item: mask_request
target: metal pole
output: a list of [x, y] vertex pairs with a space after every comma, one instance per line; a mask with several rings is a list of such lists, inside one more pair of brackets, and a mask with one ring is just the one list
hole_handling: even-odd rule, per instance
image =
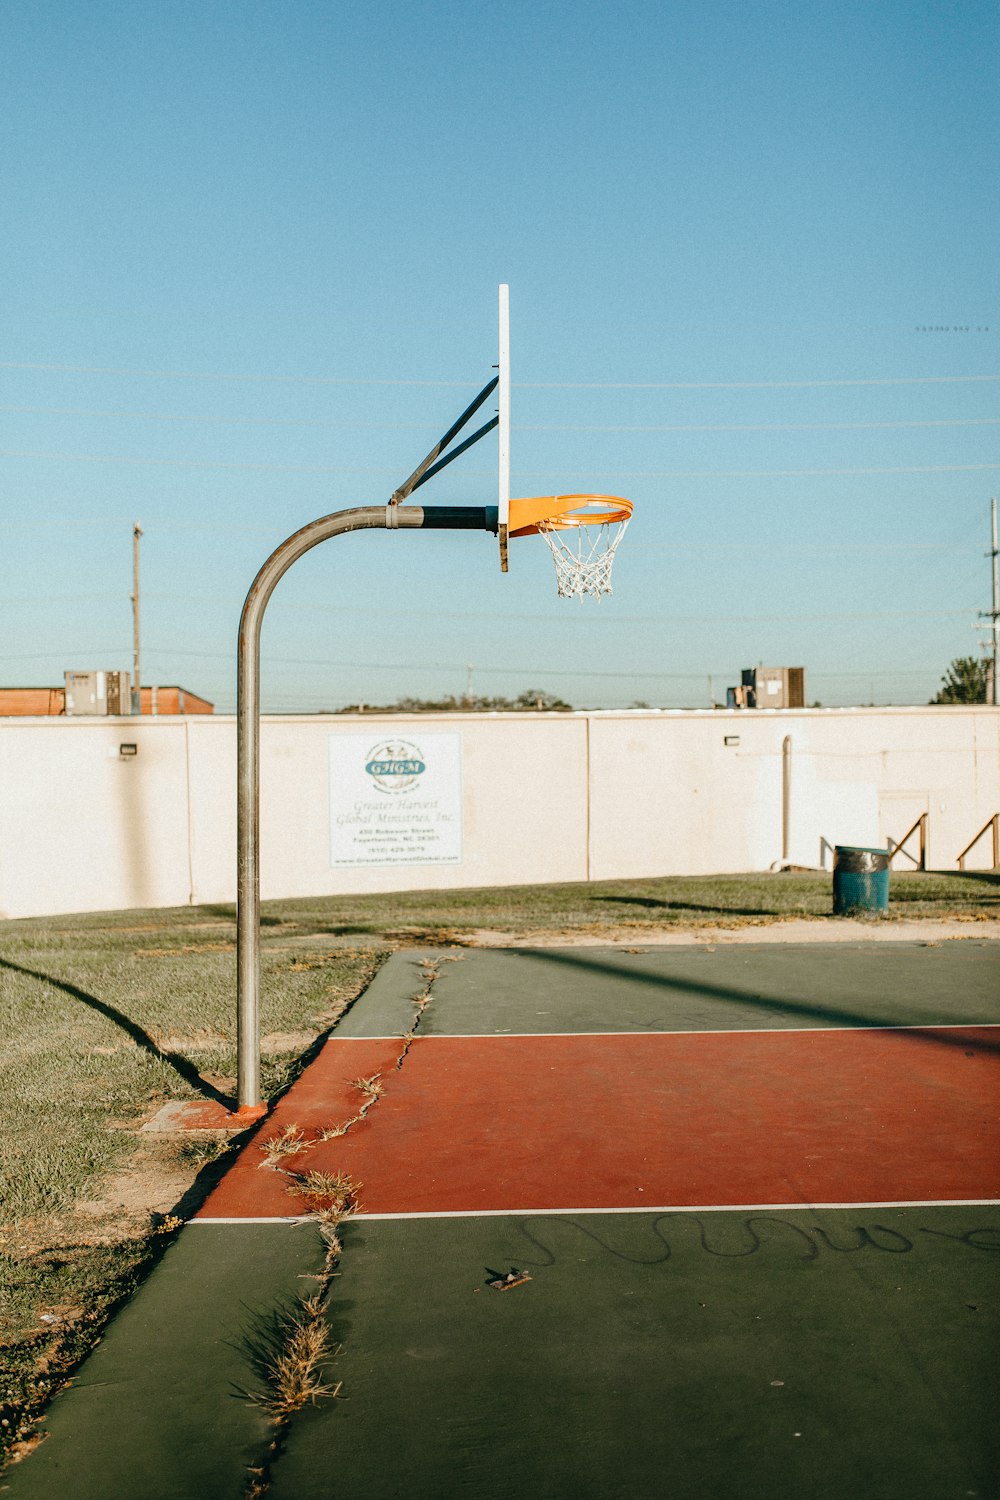
[[788, 865], [790, 857], [791, 784], [792, 774], [792, 737], [788, 734], [782, 739], [782, 865]]
[[139, 549], [140, 539], [143, 534], [140, 523], [135, 522], [133, 528], [133, 591], [131, 597], [133, 609], [133, 686], [131, 698], [132, 713], [141, 714], [140, 645], [140, 598], [139, 575]]
[[411, 507], [392, 504], [339, 511], [311, 522], [284, 541], [263, 564], [249, 590], [242, 613], [238, 641], [237, 724], [237, 1010], [238, 1108], [255, 1107], [261, 1103], [259, 1042], [260, 1020], [260, 884], [259, 880], [260, 846], [259, 796], [260, 790], [260, 636], [264, 613], [275, 586], [294, 562], [322, 541], [353, 530], [376, 528], [420, 528], [497, 530], [496, 509], [460, 507]]
[[996, 706], [1000, 705], [1000, 578], [998, 578], [998, 542], [997, 519], [997, 501], [994, 497], [991, 501], [991, 548], [992, 570], [992, 624], [993, 646], [992, 705]]

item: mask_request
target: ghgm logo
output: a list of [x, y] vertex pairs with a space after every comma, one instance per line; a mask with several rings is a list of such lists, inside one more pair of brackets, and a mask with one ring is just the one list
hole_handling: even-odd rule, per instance
[[401, 792], [411, 787], [426, 770], [426, 765], [418, 748], [409, 742], [394, 740], [379, 743], [368, 752], [365, 768], [367, 773], [381, 790], [388, 792]]

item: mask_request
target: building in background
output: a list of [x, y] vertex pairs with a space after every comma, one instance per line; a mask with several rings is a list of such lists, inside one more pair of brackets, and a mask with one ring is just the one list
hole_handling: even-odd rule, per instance
[[727, 689], [727, 708], [748, 709], [777, 709], [800, 708], [805, 706], [805, 667], [769, 667], [759, 666], [754, 668], [744, 669], [741, 674], [741, 685]]
[[141, 711], [142, 715], [213, 714], [214, 704], [179, 686], [154, 686], [141, 687]]
[[43, 717], [63, 715], [65, 711], [65, 694], [63, 688], [49, 687], [0, 687], [0, 716]]
[[[64, 687], [0, 687], [0, 717], [33, 717], [68, 716], [84, 717], [127, 716], [131, 714], [130, 673], [123, 671], [98, 671], [66, 672]], [[141, 714], [146, 715], [200, 715], [214, 713], [214, 704], [179, 685], [145, 686], [141, 688]]]

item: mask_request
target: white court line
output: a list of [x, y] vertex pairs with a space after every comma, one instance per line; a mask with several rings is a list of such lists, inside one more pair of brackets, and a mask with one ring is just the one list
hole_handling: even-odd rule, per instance
[[[971, 1200], [902, 1200], [837, 1202], [812, 1204], [799, 1202], [770, 1204], [700, 1205], [663, 1205], [635, 1207], [501, 1209], [352, 1214], [345, 1222], [515, 1217], [544, 1217], [559, 1216], [686, 1213], [695, 1214], [718, 1213], [802, 1212], [807, 1213], [834, 1210], [952, 1207], [1000, 1207], [1000, 1199], [975, 1199]], [[281, 1224], [291, 1225], [312, 1222], [308, 1215], [273, 1217], [198, 1217], [187, 1222], [191, 1225], [206, 1224], [246, 1225]]]
[[[694, 1027], [675, 1030], [579, 1031], [539, 1032], [424, 1033], [416, 1035], [414, 1042], [461, 1039], [466, 1040], [629, 1036], [628, 1037], [705, 1035], [771, 1035], [836, 1032], [873, 1031], [893, 1032], [904, 1031], [928, 1031], [1000, 1029], [1000, 1024], [980, 1021], [968, 1021], [953, 1023], [919, 1023], [793, 1027], [723, 1028], [705, 1029]], [[339, 1036], [333, 1033], [327, 1041], [400, 1041], [400, 1033], [365, 1036]]]

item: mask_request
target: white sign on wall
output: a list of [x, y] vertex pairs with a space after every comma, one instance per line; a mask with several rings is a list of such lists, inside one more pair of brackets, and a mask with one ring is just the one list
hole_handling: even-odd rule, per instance
[[361, 735], [334, 735], [329, 738], [331, 865], [406, 865], [460, 863], [462, 859], [461, 735], [457, 733], [412, 734], [408, 729], [405, 734]]

